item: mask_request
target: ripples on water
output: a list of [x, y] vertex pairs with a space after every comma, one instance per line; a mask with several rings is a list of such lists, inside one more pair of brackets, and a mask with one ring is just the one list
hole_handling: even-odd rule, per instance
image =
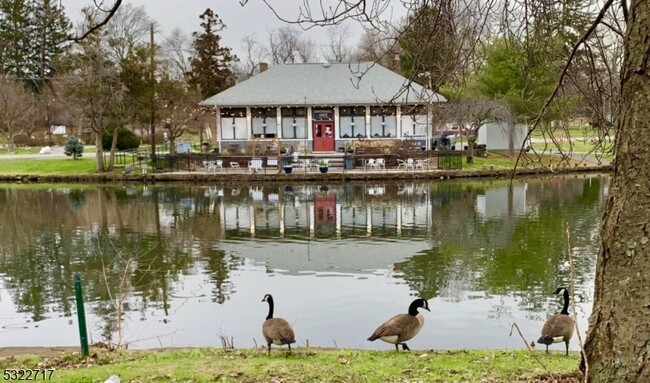
[[421, 334], [408, 344], [413, 348], [523, 348], [521, 338], [509, 336], [511, 324], [516, 321], [529, 341], [537, 338], [545, 317], [560, 310], [561, 302], [552, 293], [558, 285], [569, 285], [564, 222], [570, 225], [574, 257], [578, 318], [581, 331], [585, 332], [590, 311], [599, 223], [607, 190], [608, 178], [593, 176], [521, 181], [509, 192], [506, 182], [458, 182], [256, 186], [244, 187], [108, 187], [51, 188], [6, 186], [0, 189], [0, 318], [0, 346], [78, 345], [72, 279], [79, 271], [84, 281], [89, 333], [93, 341], [116, 340], [114, 306], [110, 303], [108, 289], [116, 296], [123, 271], [128, 267], [124, 338], [134, 348], [169, 346], [221, 346], [218, 335], [233, 337], [237, 348], [262, 344], [261, 325], [268, 308], [261, 300], [265, 292], [274, 294], [277, 314], [293, 323], [300, 345], [389, 349], [393, 346], [365, 340], [384, 319], [405, 311], [416, 295], [428, 299], [431, 310]]

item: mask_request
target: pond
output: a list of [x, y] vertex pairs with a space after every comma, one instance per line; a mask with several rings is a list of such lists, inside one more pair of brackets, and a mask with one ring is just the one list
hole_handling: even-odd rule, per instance
[[[518, 180], [509, 189], [507, 181], [450, 181], [383, 183], [174, 186], [0, 185], [0, 346], [79, 346], [73, 280], [77, 272], [83, 281], [89, 337], [92, 342], [128, 343], [130, 348], [221, 346], [224, 338], [242, 348], [263, 344], [261, 328], [269, 306], [261, 301], [266, 292], [275, 296], [275, 314], [293, 323], [298, 346], [341, 347], [391, 350], [393, 345], [365, 340], [379, 324], [393, 315], [405, 312], [416, 295], [428, 299], [431, 312], [424, 312], [426, 322], [420, 334], [408, 344], [413, 349], [524, 348], [523, 340], [510, 329], [515, 322], [529, 342], [537, 339], [545, 318], [561, 310], [561, 298], [552, 294], [557, 287], [574, 285], [579, 329], [584, 334], [591, 309], [600, 220], [608, 191], [609, 178], [595, 175]], [[572, 247], [573, 267], [569, 267], [568, 244]], [[570, 348], [580, 349], [576, 336]]]

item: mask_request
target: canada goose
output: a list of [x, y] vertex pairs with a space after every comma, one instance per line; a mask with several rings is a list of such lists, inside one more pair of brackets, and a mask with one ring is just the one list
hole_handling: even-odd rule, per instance
[[574, 331], [575, 325], [574, 320], [568, 315], [569, 297], [568, 289], [561, 287], [555, 291], [555, 294], [563, 293], [564, 299], [564, 305], [561, 312], [548, 318], [543, 327], [541, 332], [541, 336], [537, 341], [538, 343], [546, 345], [546, 352], [548, 352], [548, 346], [554, 343], [565, 342], [566, 348], [566, 355], [568, 355], [569, 343]]
[[295, 337], [294, 332], [290, 324], [285, 319], [279, 318], [273, 318], [274, 304], [273, 298], [271, 294], [266, 294], [261, 302], [268, 302], [269, 310], [267, 317], [263, 324], [262, 329], [264, 337], [266, 340], [268, 348], [268, 354], [270, 357], [271, 348], [271, 344], [280, 345], [288, 345], [290, 354], [291, 348], [290, 344], [295, 343]]
[[421, 329], [424, 323], [424, 316], [418, 312], [418, 308], [423, 308], [430, 311], [426, 300], [420, 298], [413, 301], [409, 307], [408, 314], [400, 314], [393, 317], [380, 325], [368, 339], [370, 342], [379, 339], [388, 343], [395, 344], [396, 350], [399, 350], [400, 343], [404, 350], [410, 350], [405, 342], [416, 336]]

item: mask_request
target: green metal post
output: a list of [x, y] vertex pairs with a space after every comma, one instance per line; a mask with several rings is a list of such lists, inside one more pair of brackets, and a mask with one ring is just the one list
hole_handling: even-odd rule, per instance
[[84, 306], [83, 295], [80, 275], [77, 273], [75, 276], [75, 289], [79, 330], [82, 352], [83, 356], [89, 356], [89, 351], [87, 334], [85, 313]]

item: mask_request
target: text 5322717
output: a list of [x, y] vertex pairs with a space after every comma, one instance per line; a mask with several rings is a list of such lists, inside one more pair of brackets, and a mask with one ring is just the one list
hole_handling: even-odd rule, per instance
[[4, 369], [3, 375], [4, 381], [30, 381], [51, 380], [55, 369], [40, 369]]

